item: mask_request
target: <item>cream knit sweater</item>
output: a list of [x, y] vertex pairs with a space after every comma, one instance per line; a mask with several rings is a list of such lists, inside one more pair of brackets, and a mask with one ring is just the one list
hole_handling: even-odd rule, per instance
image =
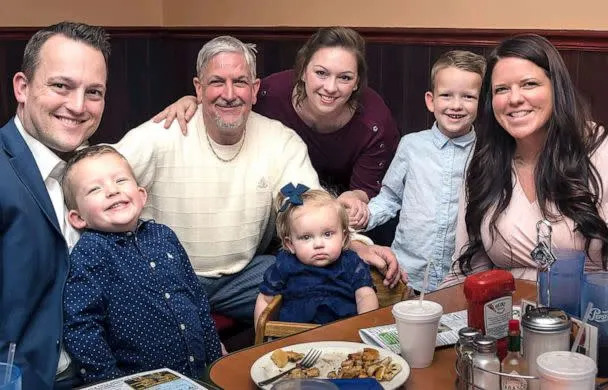
[[[236, 158], [229, 162], [220, 161], [210, 149], [200, 106], [188, 126], [188, 135], [182, 136], [176, 121], [168, 131], [159, 124], [149, 121], [130, 131], [116, 146], [131, 164], [139, 184], [148, 190], [148, 202], [141, 216], [171, 226], [186, 249], [196, 274], [207, 277], [215, 277], [240, 271], [250, 262], [258, 249], [265, 247], [274, 227], [273, 199], [283, 185], [289, 182], [305, 184], [312, 188], [319, 188], [318, 177], [310, 162], [305, 144], [295, 132], [278, 122], [252, 112], [248, 119], [242, 149]], [[228, 160], [238, 152], [241, 142], [227, 147], [212, 142], [214, 150], [223, 158]]]

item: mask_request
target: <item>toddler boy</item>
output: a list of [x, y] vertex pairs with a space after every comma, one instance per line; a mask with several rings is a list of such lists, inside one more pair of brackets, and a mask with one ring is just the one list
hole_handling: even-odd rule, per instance
[[130, 166], [123, 156], [110, 146], [98, 145], [81, 150], [68, 162], [63, 181], [64, 196], [69, 210], [68, 219], [71, 225], [84, 232], [70, 255], [70, 270], [64, 293], [64, 338], [66, 349], [76, 364], [79, 374], [85, 382], [104, 380], [152, 369], [167, 367], [194, 378], [200, 377], [207, 365], [220, 357], [220, 342], [211, 316], [207, 297], [192, 268], [186, 253], [173, 231], [164, 225], [138, 219], [147, 198], [145, 189], [138, 186]]

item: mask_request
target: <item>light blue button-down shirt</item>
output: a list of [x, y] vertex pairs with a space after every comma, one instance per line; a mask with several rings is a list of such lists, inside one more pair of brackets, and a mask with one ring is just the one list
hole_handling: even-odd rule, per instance
[[400, 142], [395, 156], [383, 180], [380, 193], [369, 202], [370, 218], [367, 228], [369, 230], [389, 220], [401, 209], [400, 219], [391, 248], [395, 253], [400, 264], [408, 272], [410, 285], [417, 290], [422, 290], [425, 268], [428, 260], [432, 260], [429, 276], [429, 291], [435, 290], [450, 270], [455, 241], [455, 233], [458, 204], [466, 164], [475, 140], [474, 130], [460, 137], [451, 139], [442, 134], [435, 123], [431, 129], [405, 135]]

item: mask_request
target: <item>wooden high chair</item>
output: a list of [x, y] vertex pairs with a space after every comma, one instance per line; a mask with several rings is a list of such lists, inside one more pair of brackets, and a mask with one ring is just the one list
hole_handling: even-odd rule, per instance
[[[321, 326], [317, 324], [285, 322], [273, 320], [278, 317], [279, 310], [282, 300], [282, 295], [276, 295], [259, 317], [256, 327], [255, 342], [256, 345], [263, 343], [266, 337], [283, 337], [288, 336], [310, 329]], [[379, 307], [389, 306], [397, 302], [408, 298], [413, 295], [412, 289], [408, 287], [401, 281], [392, 289], [383, 285], [384, 276], [376, 269], [372, 267], [371, 272], [372, 280], [375, 287], [379, 303]]]

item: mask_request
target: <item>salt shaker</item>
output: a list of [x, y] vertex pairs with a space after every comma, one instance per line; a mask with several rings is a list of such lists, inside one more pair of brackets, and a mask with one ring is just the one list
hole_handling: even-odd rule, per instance
[[480, 330], [469, 327], [465, 327], [459, 330], [459, 339], [456, 345], [457, 361], [457, 367], [458, 375], [456, 384], [457, 390], [465, 390], [471, 387], [467, 386], [471, 380], [471, 368], [472, 357], [475, 351], [473, 343], [475, 338], [481, 335]]
[[[553, 351], [565, 351], [569, 350], [570, 333], [571, 322], [569, 317], [564, 311], [554, 308], [542, 307], [532, 309], [523, 315], [521, 323], [523, 332], [523, 351], [524, 357], [528, 363], [529, 375], [538, 376], [536, 359], [543, 353]], [[529, 390], [539, 390], [539, 381], [530, 381], [529, 386]]]
[[500, 362], [496, 353], [497, 352], [496, 339], [491, 336], [478, 336], [474, 342], [475, 351], [473, 357], [473, 363], [474, 367], [473, 372], [473, 384], [479, 388], [487, 390], [500, 390], [500, 376], [495, 374], [480, 370], [479, 368], [490, 371], [500, 372]]

